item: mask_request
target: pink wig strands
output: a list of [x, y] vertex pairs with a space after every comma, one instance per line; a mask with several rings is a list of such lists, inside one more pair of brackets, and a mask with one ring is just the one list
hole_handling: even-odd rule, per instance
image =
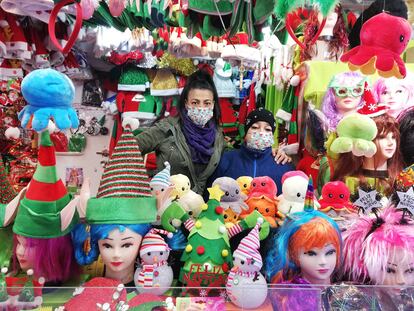
[[[44, 277], [47, 282], [64, 282], [78, 275], [79, 271], [79, 267], [76, 262], [73, 249], [72, 242], [70, 235], [66, 235], [61, 237], [47, 239], [33, 238], [26, 237], [27, 248], [34, 248], [34, 274], [38, 277]], [[16, 256], [17, 239], [15, 234], [14, 236], [14, 246], [13, 250], [14, 262], [13, 267], [15, 271], [17, 271], [16, 266], [18, 266], [18, 262]]]
[[[329, 131], [335, 131], [338, 123], [343, 117], [339, 112], [336, 106], [336, 102], [334, 89], [331, 87], [329, 87], [323, 99], [322, 104], [322, 110], [328, 120]], [[364, 76], [357, 72], [346, 72], [335, 75], [332, 80], [336, 85], [352, 87], [354, 86], [361, 85], [363, 86], [363, 82]], [[361, 106], [363, 101], [361, 95], [361, 100], [358, 106]]]
[[398, 224], [402, 217], [402, 212], [396, 210], [392, 207], [387, 207], [380, 216], [385, 221], [381, 226], [367, 236], [371, 229], [376, 218], [372, 216], [362, 216], [352, 225], [350, 229], [344, 232], [344, 271], [349, 274], [353, 281], [364, 281], [368, 280], [377, 285], [381, 285], [384, 281], [388, 260], [399, 247], [405, 251], [405, 256], [410, 256], [414, 258], [414, 228], [413, 224], [405, 225]]

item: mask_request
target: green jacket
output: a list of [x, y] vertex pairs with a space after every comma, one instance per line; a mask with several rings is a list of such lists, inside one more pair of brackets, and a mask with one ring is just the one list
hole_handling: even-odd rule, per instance
[[171, 164], [171, 175], [179, 174], [183, 174], [189, 177], [192, 186], [192, 190], [202, 195], [205, 190], [207, 180], [217, 167], [224, 149], [224, 138], [221, 129], [217, 132], [214, 147], [214, 152], [208, 164], [207, 165], [195, 164], [192, 162], [190, 150], [187, 144], [186, 139], [182, 131], [180, 122], [178, 118], [169, 117], [160, 121], [136, 136], [142, 154], [146, 154], [155, 151], [157, 158], [157, 171], [164, 169], [164, 162], [167, 161]]

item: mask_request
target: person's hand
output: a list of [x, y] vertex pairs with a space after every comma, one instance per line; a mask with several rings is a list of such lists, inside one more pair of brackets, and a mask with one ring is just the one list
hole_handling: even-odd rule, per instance
[[272, 154], [276, 163], [278, 164], [282, 164], [283, 165], [292, 161], [292, 158], [287, 155], [283, 150], [283, 148], [285, 145], [285, 143], [281, 144], [280, 143], [278, 148], [273, 148], [272, 150]]

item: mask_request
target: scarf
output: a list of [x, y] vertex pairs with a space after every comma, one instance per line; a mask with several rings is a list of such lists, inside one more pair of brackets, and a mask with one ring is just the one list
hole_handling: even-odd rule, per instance
[[236, 285], [239, 283], [234, 284], [234, 280], [235, 276], [239, 275], [239, 276], [251, 278], [255, 277], [255, 276], [257, 272], [246, 272], [240, 271], [239, 267], [233, 267], [230, 272], [227, 279], [226, 288], [228, 297], [231, 298], [232, 301], [236, 301], [237, 299], [232, 293], [232, 288], [233, 284]]
[[187, 115], [187, 111], [185, 109], [182, 113], [183, 127], [183, 133], [185, 137], [191, 153], [192, 161], [196, 163], [203, 164], [207, 164], [209, 161], [214, 151], [214, 145], [216, 134], [216, 128], [213, 120], [210, 120], [205, 127], [201, 127], [192, 122]]
[[139, 272], [138, 281], [139, 286], [144, 287], [152, 287], [153, 285], [154, 270], [159, 267], [167, 264], [167, 261], [162, 261], [160, 262], [155, 264], [143, 265], [141, 271]]

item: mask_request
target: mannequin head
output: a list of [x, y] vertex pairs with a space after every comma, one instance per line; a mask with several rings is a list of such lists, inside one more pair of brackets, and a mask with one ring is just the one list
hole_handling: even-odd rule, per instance
[[297, 275], [306, 279], [309, 283], [324, 284], [329, 284], [331, 276], [336, 268], [338, 268], [341, 261], [342, 252], [341, 245], [342, 243], [340, 231], [336, 223], [329, 217], [318, 211], [306, 211], [293, 214], [292, 219], [285, 221], [281, 228], [267, 257], [267, 269], [269, 279], [274, 281], [281, 278], [285, 279], [289, 279]]
[[389, 107], [388, 113], [395, 118], [397, 118], [401, 112], [405, 110], [414, 104], [414, 82], [411, 75], [407, 75], [407, 77], [403, 79], [398, 79], [394, 77], [388, 78], [387, 79], [381, 78], [375, 82], [374, 87], [374, 92], [377, 97], [379, 102], [384, 104]]
[[329, 121], [329, 131], [335, 131], [338, 122], [345, 116], [356, 111], [358, 107], [362, 104], [362, 98], [364, 87], [365, 77], [357, 72], [346, 72], [335, 75], [330, 82], [322, 103], [322, 110]]
[[[329, 40], [328, 44], [329, 48], [328, 52], [330, 60], [339, 60], [339, 58], [348, 45], [348, 38], [345, 24], [342, 13], [342, 9], [340, 5], [337, 5], [334, 11], [328, 15], [325, 26], [320, 35], [320, 38], [328, 36]], [[317, 52], [316, 47], [311, 45], [311, 41], [315, 36], [324, 16], [316, 11], [311, 11], [304, 28], [304, 42], [306, 49], [301, 51], [301, 60], [309, 60], [316, 56]]]
[[414, 164], [414, 110], [409, 110], [401, 115], [399, 122], [400, 137], [401, 143], [401, 152], [403, 159], [405, 168], [406, 167]]
[[401, 286], [414, 286], [414, 228], [413, 224], [399, 224], [402, 217], [402, 212], [390, 207], [384, 210], [379, 216], [382, 222], [378, 227], [377, 219], [369, 216], [359, 216], [356, 221], [348, 230], [344, 232], [344, 267], [345, 271], [353, 281], [370, 281], [370, 283], [378, 285]]

